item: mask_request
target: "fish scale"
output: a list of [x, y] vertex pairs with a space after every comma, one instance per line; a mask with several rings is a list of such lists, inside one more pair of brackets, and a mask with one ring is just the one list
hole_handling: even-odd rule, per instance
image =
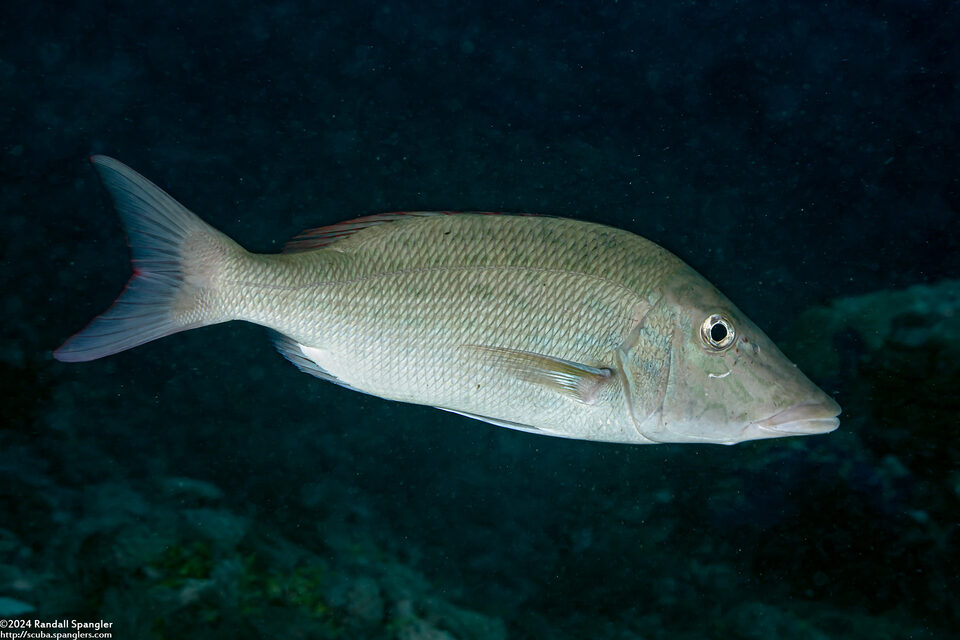
[[[615, 366], [611, 354], [631, 328], [644, 294], [613, 280], [587, 258], [600, 245], [628, 252], [638, 237], [597, 225], [573, 225], [583, 242], [585, 231], [610, 238], [587, 239], [572, 252], [564, 252], [564, 237], [569, 244], [569, 221], [552, 217], [464, 215], [412, 217], [361, 231], [324, 249], [269, 257], [245, 273], [244, 255], [238, 255], [232, 285], [225, 281], [221, 292], [234, 317], [256, 321], [293, 338], [299, 344], [325, 352], [320, 367], [343, 384], [386, 398], [452, 408], [512, 422], [528, 420], [530, 407], [540, 407], [538, 422], [558, 430], [572, 431], [597, 420], [598, 409], [573, 406], [550, 390], [515, 377], [492, 375], [488, 356], [468, 347], [478, 345], [522, 350], [600, 366]], [[602, 421], [623, 423], [624, 402], [608, 406]], [[441, 251], [451, 236], [453, 251]], [[493, 243], [494, 251], [482, 251], [483, 243]], [[627, 260], [611, 261], [615, 268]], [[255, 282], [269, 282], [261, 289]]]
[[827, 432], [836, 428], [839, 406], [793, 366], [761, 330], [709, 283], [670, 252], [630, 232], [588, 222], [546, 216], [437, 212], [380, 214], [305, 232], [289, 243], [285, 254], [252, 254], [204, 222], [149, 181], [116, 160], [96, 155], [92, 160], [127, 228], [136, 271], [116, 304], [54, 352], [61, 361], [93, 360], [184, 329], [241, 319], [274, 329], [278, 350], [301, 370], [323, 379], [387, 399], [430, 405], [502, 426], [560, 437], [632, 443], [675, 442], [733, 443], [751, 439]]

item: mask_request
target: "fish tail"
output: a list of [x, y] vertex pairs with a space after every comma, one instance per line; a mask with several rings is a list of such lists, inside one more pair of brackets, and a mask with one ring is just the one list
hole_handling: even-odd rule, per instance
[[68, 362], [89, 361], [126, 350], [173, 333], [232, 319], [218, 292], [217, 283], [224, 269], [247, 253], [238, 244], [206, 223], [144, 177], [117, 160], [97, 154], [91, 160], [122, 219], [131, 250], [134, 273], [121, 294], [110, 308], [52, 353], [57, 360]]

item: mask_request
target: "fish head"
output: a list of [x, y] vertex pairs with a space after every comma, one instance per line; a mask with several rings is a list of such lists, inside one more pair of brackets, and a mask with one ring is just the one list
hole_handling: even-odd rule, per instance
[[[637, 341], [627, 356], [634, 364], [628, 368], [632, 398], [630, 402], [636, 428], [642, 437], [654, 442], [691, 442], [733, 444], [747, 440], [828, 433], [838, 428], [840, 405], [807, 378], [751, 320], [701, 276], [689, 270], [676, 286], [665, 288], [660, 300], [643, 321], [652, 329], [635, 333]], [[637, 367], [634, 352], [649, 360], [659, 349], [663, 363], [660, 367]], [[639, 380], [636, 374], [642, 372], [653, 379]], [[659, 342], [659, 346], [643, 345], [643, 340]]]

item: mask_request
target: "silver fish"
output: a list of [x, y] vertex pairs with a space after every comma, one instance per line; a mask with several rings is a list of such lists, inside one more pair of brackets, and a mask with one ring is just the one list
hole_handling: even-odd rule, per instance
[[94, 360], [182, 330], [242, 319], [274, 329], [278, 350], [304, 372], [355, 390], [398, 401], [430, 405], [493, 424], [543, 435], [624, 443], [698, 442], [731, 444], [752, 439], [825, 433], [837, 429], [840, 406], [804, 376], [737, 307], [685, 263], [653, 242], [626, 231], [576, 220], [544, 216], [435, 212], [380, 214], [304, 232], [277, 255], [253, 254], [207, 224], [132, 169], [111, 158], [95, 156], [91, 159], [124, 222], [133, 254], [134, 274], [115, 304], [54, 352], [56, 359], [68, 362]]

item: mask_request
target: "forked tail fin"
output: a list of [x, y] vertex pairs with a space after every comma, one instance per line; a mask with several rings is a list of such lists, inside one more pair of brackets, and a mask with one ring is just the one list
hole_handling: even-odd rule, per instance
[[131, 250], [134, 273], [124, 290], [111, 307], [54, 352], [54, 358], [66, 362], [89, 361], [120, 352], [173, 333], [230, 319], [216, 294], [218, 275], [226, 261], [243, 253], [243, 249], [229, 238], [204, 222], [147, 179], [117, 160], [100, 155], [90, 158], [123, 221]]

